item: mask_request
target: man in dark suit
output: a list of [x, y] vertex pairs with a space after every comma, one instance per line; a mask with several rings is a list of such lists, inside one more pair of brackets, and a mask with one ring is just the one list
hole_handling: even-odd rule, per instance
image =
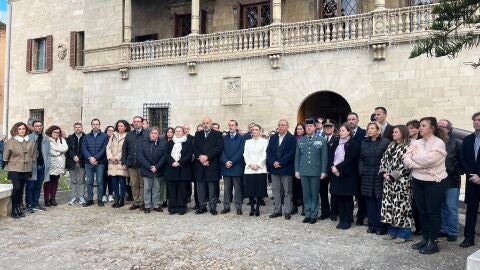
[[195, 178], [197, 181], [197, 189], [199, 200], [199, 208], [196, 212], [196, 214], [202, 214], [207, 212], [207, 202], [208, 200], [210, 213], [213, 215], [217, 215], [216, 206], [218, 196], [216, 187], [217, 183], [221, 177], [220, 172], [220, 157], [223, 150], [223, 140], [221, 131], [212, 130], [212, 119], [208, 117], [205, 117], [202, 122], [203, 130], [196, 132], [193, 145], [195, 159]]
[[316, 120], [315, 125], [316, 127], [315, 136], [319, 137], [323, 137], [324, 136], [323, 125], [324, 119], [322, 117], [318, 117]]
[[[358, 114], [354, 112], [350, 112], [347, 116], [347, 122], [352, 130], [353, 137], [351, 138], [360, 146], [362, 141], [366, 138], [366, 130], [361, 128], [358, 126], [359, 120]], [[358, 209], [356, 215], [356, 225], [363, 225], [364, 220], [367, 215], [366, 203], [365, 200], [361, 194], [360, 189], [360, 185], [358, 185], [357, 195], [354, 196], [357, 202]], [[357, 183], [360, 183], [360, 179], [358, 179]]]
[[274, 213], [270, 215], [270, 218], [274, 218], [282, 216], [282, 197], [283, 199], [283, 212], [285, 215], [285, 219], [290, 220], [291, 218], [292, 202], [292, 184], [294, 172], [294, 166], [296, 146], [296, 139], [288, 130], [288, 122], [282, 118], [278, 123], [278, 132], [271, 136], [267, 149], [267, 165], [270, 169], [272, 181], [272, 189], [274, 200]]
[[475, 132], [465, 137], [463, 141], [463, 145], [460, 157], [463, 170], [467, 178], [466, 185], [465, 203], [467, 204], [466, 215], [466, 220], [464, 232], [465, 239], [460, 245], [460, 247], [466, 248], [474, 245], [475, 230], [480, 198], [480, 112], [476, 112], [472, 117], [473, 125]]
[[[326, 219], [330, 217], [332, 221], [336, 221], [338, 216], [335, 199], [332, 195], [329, 203], [329, 186], [330, 180], [327, 176], [325, 179], [321, 180], [320, 187], [321, 214], [319, 218], [321, 220]], [[333, 157], [333, 146], [335, 143], [338, 144], [339, 137], [335, 133], [335, 122], [329, 119], [326, 119], [323, 124], [323, 128], [324, 138], [326, 139], [328, 150], [328, 158]]]
[[388, 123], [387, 120], [387, 112], [386, 108], [382, 107], [376, 107], [374, 112], [375, 116], [375, 121], [380, 125], [382, 132], [382, 137], [385, 138], [390, 139], [388, 140], [393, 141], [393, 126]]

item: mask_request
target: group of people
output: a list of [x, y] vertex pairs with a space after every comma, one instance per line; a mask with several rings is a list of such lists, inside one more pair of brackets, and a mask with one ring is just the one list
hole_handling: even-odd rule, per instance
[[[461, 175], [466, 174], [466, 196], [467, 212], [464, 241], [459, 246], [466, 247], [474, 245], [475, 227], [480, 195], [480, 112], [474, 114], [472, 119], [475, 132], [460, 141], [452, 135], [452, 123], [445, 119], [440, 120], [430, 117], [410, 121], [404, 125], [393, 126], [387, 122], [387, 109], [378, 106], [365, 130], [358, 126], [359, 118], [355, 112], [348, 113], [347, 122], [338, 125], [330, 119], [310, 118], [297, 125], [293, 134], [289, 132], [288, 120], [279, 119], [277, 129], [267, 139], [262, 134], [262, 126], [250, 122], [246, 134], [240, 134], [238, 122], [232, 119], [228, 123], [228, 131], [222, 134], [218, 125], [206, 116], [192, 137], [189, 125], [168, 128], [163, 135], [157, 127], [149, 127], [141, 116], [134, 116], [132, 125], [123, 119], [102, 133], [99, 119], [91, 120], [91, 132], [85, 135], [81, 123], [74, 123], [74, 133], [63, 139], [61, 127], [51, 125], [44, 134], [42, 122], [35, 120], [31, 124], [17, 123], [11, 129], [11, 138], [5, 142], [3, 159], [14, 187], [12, 195], [12, 217], [20, 218], [25, 216], [21, 206], [25, 189], [25, 211], [32, 213], [46, 209], [38, 203], [43, 184], [45, 206], [55, 206], [59, 179], [68, 169], [71, 189], [70, 204], [81, 203], [85, 208], [94, 204], [94, 181], [97, 189], [97, 205], [103, 207], [106, 200], [106, 184], [113, 201], [112, 208], [123, 207], [130, 192], [133, 201], [128, 209], [161, 212], [168, 200], [168, 213], [182, 215], [187, 212], [187, 205], [194, 192], [196, 214], [210, 213], [216, 216], [219, 199], [219, 180], [224, 180], [223, 214], [229, 213], [232, 201], [237, 215], [242, 215], [243, 200], [248, 197], [249, 216], [258, 216], [267, 194], [267, 184], [271, 182], [274, 205], [270, 218], [284, 217], [288, 221], [302, 206], [303, 223], [315, 224], [318, 220], [330, 219], [338, 222], [337, 229], [348, 230], [354, 221], [354, 197], [358, 207], [355, 224], [361, 226], [368, 219], [368, 233], [384, 235], [384, 239], [400, 244], [412, 240], [412, 234], [423, 235], [422, 240], [411, 247], [424, 255], [438, 252], [437, 237], [447, 237], [448, 241], [456, 241], [459, 232], [458, 205]], [[85, 176], [88, 195], [84, 198]]]

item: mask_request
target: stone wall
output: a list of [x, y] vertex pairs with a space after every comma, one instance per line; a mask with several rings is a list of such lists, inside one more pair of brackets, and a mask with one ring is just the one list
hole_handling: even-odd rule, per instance
[[[366, 48], [352, 51], [333, 51], [311, 54], [284, 56], [281, 69], [273, 70], [266, 58], [261, 58], [200, 64], [197, 76], [189, 76], [185, 66], [162, 67], [131, 70], [129, 81], [118, 80], [118, 72], [88, 73], [85, 77], [84, 120], [99, 116], [106, 123], [111, 123], [120, 118], [130, 119], [133, 115], [142, 114], [143, 103], [170, 103], [170, 125], [185, 123], [194, 125], [200, 122], [203, 115], [210, 115], [224, 127], [228, 120], [233, 118], [238, 120], [243, 129], [249, 121], [256, 121], [268, 130], [275, 127], [277, 119], [286, 118], [292, 123], [296, 122], [298, 110], [305, 98], [318, 91], [332, 91], [341, 95], [348, 101], [352, 109], [360, 114], [362, 126], [366, 124], [375, 106], [384, 106], [388, 109], [390, 122], [395, 124], [404, 123], [410, 119], [433, 115], [442, 118], [448, 118], [458, 127], [471, 130], [470, 116], [480, 108], [480, 76], [477, 71], [462, 63], [477, 58], [480, 54], [480, 50], [476, 49], [463, 54], [457, 60], [420, 58], [416, 59], [408, 59], [410, 46], [406, 44], [393, 47], [388, 50], [385, 61], [373, 62], [371, 51]], [[225, 93], [224, 79], [241, 77], [241, 105], [221, 105]]]

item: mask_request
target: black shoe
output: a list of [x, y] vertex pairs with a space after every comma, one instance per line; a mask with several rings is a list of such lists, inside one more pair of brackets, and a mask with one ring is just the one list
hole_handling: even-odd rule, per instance
[[132, 205], [127, 209], [130, 210], [135, 210], [140, 208], [140, 206], [138, 205], [132, 204], [134, 205]]
[[216, 215], [219, 213], [215, 210], [210, 210], [211, 215]]
[[341, 229], [343, 225], [344, 224], [340, 222], [340, 223], [337, 224], [336, 229]]
[[330, 217], [331, 221], [337, 221], [337, 217], [336, 216], [332, 216]]
[[160, 207], [152, 209], [157, 212], [163, 212], [163, 209]]
[[298, 207], [296, 206], [295, 205], [292, 209], [290, 214], [293, 215], [298, 213]]
[[116, 208], [120, 208], [124, 206], [124, 200], [122, 197], [120, 200], [119, 198], [118, 204], [117, 202]]
[[350, 222], [347, 222], [343, 223], [343, 224], [340, 229], [345, 230], [346, 230], [350, 228], [351, 228], [351, 223]]
[[144, 209], [144, 213], [146, 213], [146, 214], [150, 213], [150, 209], [146, 208]]
[[425, 239], [423, 239], [419, 242], [416, 243], [411, 246], [411, 248], [415, 250], [419, 250], [423, 248], [428, 243], [427, 239], [423, 238]]
[[168, 206], [168, 202], [167, 201], [163, 201], [161, 205], [161, 207], [163, 207], [164, 208]]
[[242, 215], [243, 214], [241, 209], [237, 209], [236, 211], [237, 215]]
[[119, 199], [115, 198], [114, 203], [110, 206], [113, 208], [117, 208], [118, 202], [119, 204]]
[[230, 212], [230, 209], [223, 209], [221, 212], [221, 214], [226, 214]]
[[367, 233], [372, 233], [372, 234], [376, 233], [376, 230], [372, 228], [368, 228], [367, 231]]
[[100, 200], [98, 201], [97, 202], [98, 207], [104, 207], [104, 203]]
[[36, 212], [32, 209], [34, 208], [28, 207], [27, 207], [25, 212], [32, 214]]
[[291, 218], [291, 214], [285, 214], [285, 218], [286, 220], [290, 220]]
[[88, 207], [94, 204], [94, 201], [92, 200], [88, 200], [87, 202], [83, 204], [83, 207]]
[[388, 232], [385, 230], [378, 230], [374, 233], [377, 235], [384, 235]]
[[51, 203], [50, 200], [46, 200], [44, 201], [45, 207], [51, 207]]
[[260, 203], [261, 206], [265, 206], [266, 204], [264, 200], [262, 198], [259, 203]]
[[457, 240], [457, 236], [453, 235], [448, 235], [447, 237], [447, 241], [450, 242], [456, 242]]
[[448, 234], [444, 232], [440, 232], [438, 235], [438, 237], [447, 237], [448, 235]]
[[253, 205], [251, 204], [253, 203], [249, 201], [247, 204], [249, 206]]
[[255, 216], [260, 216], [260, 212], [258, 208], [255, 210]]
[[197, 214], [203, 214], [207, 212], [207, 209], [205, 208], [200, 208], [194, 213]]
[[302, 206], [301, 216], [305, 216], [304, 208]]
[[25, 217], [25, 213], [22, 211], [20, 207], [17, 208], [17, 213], [21, 218]]
[[221, 200], [219, 199], [217, 199], [217, 204], [221, 203]]
[[193, 210], [198, 210], [199, 208], [199, 207], [196, 203], [192, 209]]
[[363, 226], [364, 225], [363, 220], [358, 220], [357, 218], [356, 225], [359, 226]]
[[315, 224], [317, 221], [317, 219], [315, 218], [311, 218], [309, 222], [309, 224]]
[[419, 250], [420, 253], [425, 255], [432, 254], [439, 252], [439, 249], [437, 244], [435, 240], [429, 240], [425, 246]]
[[254, 209], [251, 209], [250, 213], [249, 211], [249, 216], [253, 216], [255, 212]]
[[12, 208], [11, 214], [10, 216], [15, 219], [18, 219], [22, 217], [18, 214], [18, 213], [16, 209], [17, 208]]
[[474, 240], [466, 238], [465, 238], [462, 243], [461, 242], [459, 246], [463, 248], [467, 248], [471, 246], [474, 246]]
[[307, 217], [303, 219], [302, 223], [309, 223], [310, 222], [310, 218]]
[[177, 213], [180, 215], [183, 215], [187, 212], [184, 210], [179, 210]]
[[58, 205], [55, 199], [56, 198], [54, 198], [50, 200], [50, 204], [53, 206], [57, 206]]
[[423, 233], [423, 231], [421, 230], [416, 230], [412, 233], [415, 235], [422, 235]]
[[322, 216], [318, 217], [318, 220], [324, 220], [329, 218], [331, 216], [327, 215], [320, 215]]
[[280, 213], [274, 213], [270, 215], [269, 214], [269, 218], [275, 218], [280, 217], [283, 215]]

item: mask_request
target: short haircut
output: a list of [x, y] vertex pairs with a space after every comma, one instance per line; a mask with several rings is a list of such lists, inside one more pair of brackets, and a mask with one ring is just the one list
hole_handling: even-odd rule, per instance
[[142, 119], [142, 124], [144, 122], [149, 123], [149, 120], [147, 119]]
[[75, 122], [73, 125], [74, 127], [79, 125], [80, 126], [84, 127], [83, 126], [81, 122]]
[[339, 131], [342, 127], [344, 128], [348, 131], [350, 136], [352, 136], [352, 129], [347, 122], [342, 123], [339, 127]]
[[280, 119], [278, 122], [278, 123], [283, 122], [285, 122], [288, 128], [289, 125], [289, 122], [285, 119]]
[[351, 112], [347, 114], [347, 117], [351, 115], [355, 115], [357, 119], [359, 118], [358, 114], [354, 112]]
[[211, 126], [215, 125], [219, 127], [221, 126], [217, 123], [215, 122], [211, 124], [213, 125]]
[[18, 134], [18, 129], [20, 126], [24, 126], [26, 130], [26, 134], [24, 135], [28, 135], [29, 134], [29, 130], [27, 125], [23, 122], [19, 122], [15, 123], [12, 127], [10, 131], [11, 136], [17, 136]]
[[237, 121], [232, 119], [233, 120], [229, 120], [229, 122], [234, 122], [236, 126], [238, 126], [238, 122]]
[[382, 110], [384, 114], [387, 114], [387, 109], [384, 107], [379, 106], [381, 107], [376, 107], [375, 110]]
[[473, 120], [478, 117], [480, 116], [480, 112], [477, 112], [472, 115], [472, 120]]
[[413, 126], [414, 128], [419, 129], [420, 127], [420, 121], [419, 121], [415, 119], [414, 119], [412, 120], [411, 120], [406, 123], [406, 127], [408, 128], [409, 126]]
[[153, 131], [158, 131], [156, 132], [160, 134], [160, 131], [158, 127], [154, 126], [150, 128], [150, 132], [148, 133], [151, 133]]
[[94, 121], [98, 121], [99, 123], [100, 124], [101, 124], [100, 120], [97, 118], [95, 118], [91, 120], [91, 124], [93, 124]]
[[134, 115], [133, 120], [137, 118], [139, 118], [143, 123], [143, 117], [139, 116], [135, 116]]
[[33, 119], [31, 126], [32, 124], [32, 128], [35, 124], [36, 123], [41, 123], [43, 125], [42, 121], [35, 119], [34, 121]]

